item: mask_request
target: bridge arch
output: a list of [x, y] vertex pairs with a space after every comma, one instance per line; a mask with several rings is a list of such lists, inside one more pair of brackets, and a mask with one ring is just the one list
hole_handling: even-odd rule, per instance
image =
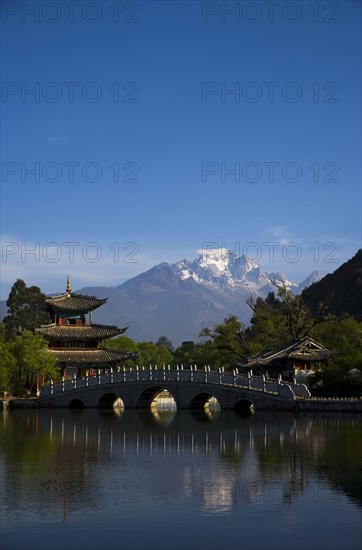
[[146, 408], [150, 409], [153, 405], [157, 397], [165, 391], [170, 395], [176, 406], [176, 401], [171, 391], [162, 385], [153, 385], [155, 386], [150, 386], [143, 390], [138, 396], [136, 400], [136, 408]]
[[72, 399], [69, 403], [68, 408], [75, 409], [81, 409], [85, 408], [85, 405], [81, 399], [75, 398], [76, 399]]
[[108, 392], [104, 394], [103, 394], [96, 404], [97, 408], [124, 408], [124, 404], [122, 400], [118, 394], [113, 392]]
[[190, 406], [191, 409], [201, 410], [205, 410], [206, 406], [210, 404], [210, 402], [214, 405], [216, 405], [216, 403], [220, 406], [218, 399], [212, 394], [208, 392], [201, 392], [197, 394], [191, 399]]
[[234, 406], [234, 410], [238, 413], [243, 416], [248, 416], [254, 413], [254, 404], [248, 399], [244, 397], [243, 398], [238, 400], [235, 404]]

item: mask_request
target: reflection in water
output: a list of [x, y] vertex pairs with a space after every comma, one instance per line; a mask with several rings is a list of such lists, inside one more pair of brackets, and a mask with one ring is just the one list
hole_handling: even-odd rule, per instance
[[[151, 409], [150, 413], [150, 421], [151, 419], [150, 425], [154, 422], [156, 422], [161, 425], [166, 427], [170, 425], [174, 418], [176, 414], [176, 410], [174, 409], [160, 409], [157, 407], [153, 408], [155, 409]], [[148, 414], [148, 411], [146, 409], [145, 414]]]
[[161, 411], [165, 410], [166, 411], [171, 410], [176, 411], [177, 408], [176, 403], [172, 395], [167, 390], [163, 390], [163, 391], [156, 395], [153, 400], [151, 404], [151, 408], [153, 411], [157, 410]]
[[[361, 541], [358, 521], [362, 499], [360, 482], [362, 458], [362, 420], [357, 416], [296, 416], [291, 413], [260, 412], [247, 418], [227, 411], [213, 410], [178, 411], [157, 406], [149, 410], [104, 409], [16, 411], [2, 414], [0, 426], [0, 470], [4, 483], [2, 487], [2, 518], [4, 535], [14, 548], [47, 548], [47, 535], [52, 534], [52, 548], [98, 548], [102, 541], [99, 537], [118, 535], [121, 528], [124, 548], [158, 548], [177, 532], [172, 548], [226, 548], [224, 539], [227, 528], [227, 545], [240, 547], [240, 536], [257, 549], [272, 548], [358, 548]], [[157, 546], [150, 544], [149, 533], [158, 533]], [[27, 533], [26, 542], [22, 536], [24, 527]], [[348, 527], [348, 540], [343, 537]], [[39, 540], [39, 529], [43, 535]]]

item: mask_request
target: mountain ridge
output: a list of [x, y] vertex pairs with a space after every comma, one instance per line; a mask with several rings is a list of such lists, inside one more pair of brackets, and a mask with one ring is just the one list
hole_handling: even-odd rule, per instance
[[[167, 336], [175, 346], [186, 340], [198, 340], [201, 331], [206, 325], [210, 328], [216, 324], [223, 322], [228, 315], [236, 315], [243, 323], [248, 324], [253, 312], [247, 304], [248, 298], [266, 297], [269, 292], [277, 292], [277, 284], [283, 284], [295, 294], [299, 294], [308, 286], [322, 278], [316, 270], [300, 283], [290, 282], [282, 272], [268, 274], [258, 262], [243, 255], [238, 257], [234, 252], [226, 251], [222, 254], [199, 255], [192, 260], [184, 259], [174, 263], [162, 262], [116, 286], [89, 286], [78, 289], [77, 293], [96, 295], [100, 298], [108, 298], [107, 303], [92, 313], [93, 322], [129, 327], [126, 335], [136, 340], [157, 341], [161, 335]], [[2, 312], [6, 316], [6, 302], [1, 302]]]
[[359, 321], [362, 321], [362, 249], [360, 249], [351, 259], [344, 263], [332, 273], [328, 274], [320, 280], [303, 290], [302, 294], [302, 298], [309, 307], [312, 314], [316, 314], [320, 302], [323, 302], [328, 308], [330, 312], [338, 316], [347, 313], [355, 318]]
[[102, 298], [109, 297], [108, 303], [93, 313], [94, 321], [108, 323], [117, 322], [121, 327], [130, 324], [131, 333], [125, 333], [134, 339], [155, 341], [162, 335], [166, 335], [176, 346], [185, 340], [197, 340], [203, 327], [221, 323], [229, 314], [234, 314], [247, 325], [253, 313], [247, 304], [249, 296], [265, 298], [270, 291], [277, 291], [276, 284], [283, 282], [294, 294], [299, 294], [305, 287], [313, 282], [322, 279], [317, 272], [311, 273], [305, 280], [298, 284], [290, 281], [281, 273], [267, 274], [259, 263], [245, 256], [236, 257], [232, 252], [223, 256], [214, 254], [210, 258], [200, 255], [193, 260], [184, 259], [172, 264], [163, 262], [115, 287], [83, 287], [76, 292], [94, 294]]

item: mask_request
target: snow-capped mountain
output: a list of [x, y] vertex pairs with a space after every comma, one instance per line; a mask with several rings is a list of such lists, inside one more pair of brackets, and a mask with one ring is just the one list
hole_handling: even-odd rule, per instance
[[194, 261], [183, 260], [173, 265], [179, 272], [181, 277], [185, 280], [191, 277], [197, 282], [203, 284], [216, 287], [227, 287], [245, 289], [253, 292], [263, 287], [271, 282], [266, 273], [262, 270], [261, 266], [254, 261], [244, 256], [238, 257], [231, 252], [227, 252], [223, 255], [200, 255]]
[[272, 291], [277, 292], [277, 286], [282, 285], [295, 294], [300, 294], [303, 289], [320, 280], [321, 278], [320, 274], [316, 271], [310, 274], [307, 279], [298, 284], [288, 280], [284, 274], [280, 272], [272, 273], [266, 273], [260, 265], [254, 260], [243, 255], [239, 257], [232, 252], [227, 251], [225, 254], [200, 255], [194, 261], [184, 260], [177, 263], [172, 266], [180, 275], [182, 279], [186, 280], [191, 277], [197, 282], [203, 284], [216, 287], [230, 288], [259, 293], [260, 296], [266, 296], [268, 292]]
[[307, 279], [299, 284], [291, 282], [281, 273], [266, 273], [257, 262], [245, 256], [237, 257], [232, 251], [221, 254], [200, 255], [193, 260], [185, 259], [173, 264], [162, 263], [116, 287], [94, 287], [82, 288], [78, 292], [86, 293], [109, 298], [108, 302], [93, 314], [94, 321], [111, 324], [130, 325], [129, 336], [137, 340], [150, 340], [155, 341], [162, 335], [169, 337], [175, 346], [186, 340], [197, 340], [202, 328], [222, 322], [229, 314], [236, 314], [245, 324], [250, 321], [252, 311], [247, 304], [248, 297], [266, 297], [270, 291], [277, 293], [277, 283], [283, 284], [295, 294], [321, 278], [317, 272], [313, 272]]

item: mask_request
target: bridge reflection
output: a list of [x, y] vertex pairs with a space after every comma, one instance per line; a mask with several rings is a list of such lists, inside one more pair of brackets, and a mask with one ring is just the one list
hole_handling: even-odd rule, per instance
[[[357, 443], [361, 435], [361, 422], [352, 416], [317, 418], [312, 416], [299, 418], [292, 413], [264, 412], [248, 417], [241, 417], [232, 412], [190, 411], [85, 409], [72, 410], [13, 411], [2, 416], [0, 458], [6, 481], [3, 487], [2, 503], [6, 511], [19, 515], [31, 504], [39, 514], [47, 515], [66, 510], [66, 517], [76, 510], [106, 508], [118, 502], [127, 502], [147, 506], [151, 500], [161, 501], [172, 497], [195, 503], [209, 511], [224, 511], [264, 500], [286, 506], [299, 499], [313, 479], [325, 468], [326, 456], [329, 461], [322, 483], [342, 489], [352, 498], [362, 502], [352, 478], [356, 465], [362, 461], [361, 450]], [[341, 480], [339, 450], [344, 455], [343, 472], [352, 472]], [[348, 453], [344, 452], [348, 433]]]

